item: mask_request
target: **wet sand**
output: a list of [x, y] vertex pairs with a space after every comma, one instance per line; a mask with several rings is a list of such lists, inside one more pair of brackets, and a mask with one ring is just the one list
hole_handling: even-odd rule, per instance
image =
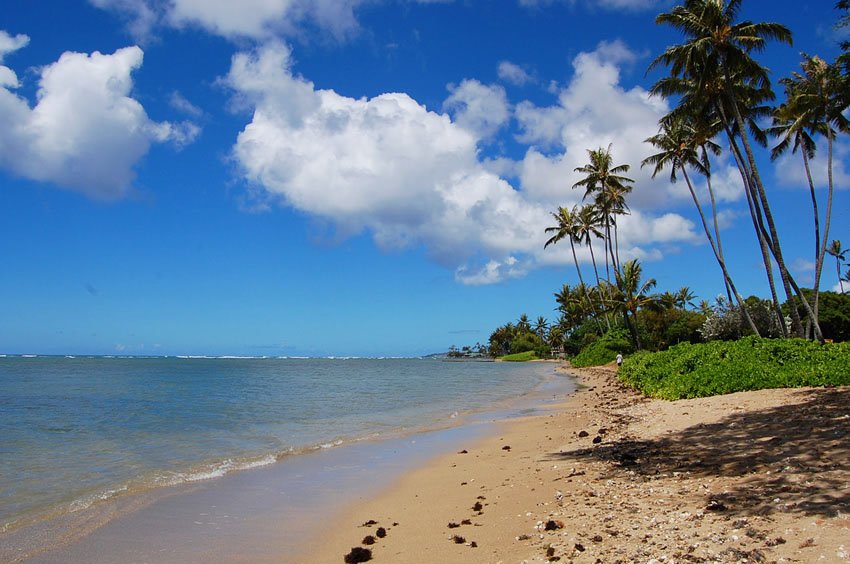
[[553, 413], [500, 423], [494, 435], [462, 444], [454, 453], [437, 458], [407, 474], [375, 496], [365, 492], [347, 512], [315, 531], [303, 554], [282, 561], [341, 563], [354, 546], [370, 550], [374, 562], [816, 562], [850, 562], [850, 388], [765, 390], [674, 402], [647, 399], [622, 386], [610, 368], [576, 370], [584, 387]]

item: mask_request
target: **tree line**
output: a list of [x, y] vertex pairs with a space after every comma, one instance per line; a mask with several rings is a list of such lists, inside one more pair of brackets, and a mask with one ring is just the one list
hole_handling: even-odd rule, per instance
[[[560, 207], [551, 214], [555, 224], [545, 228], [547, 246], [568, 241], [579, 283], [554, 293], [560, 317], [551, 327], [541, 317], [533, 327], [526, 316], [496, 329], [491, 336], [489, 351], [492, 356], [525, 350], [561, 349], [582, 335], [597, 336], [624, 328], [633, 349], [666, 347], [672, 341], [738, 337], [746, 333], [763, 337], [844, 338], [843, 321], [835, 319], [835, 308], [847, 307], [843, 282], [850, 282], [850, 268], [842, 275], [849, 256], [839, 240], [831, 240], [834, 191], [834, 148], [837, 137], [850, 132], [850, 123], [844, 114], [850, 104], [850, 40], [840, 43], [841, 54], [832, 62], [803, 53], [799, 71], [779, 80], [785, 99], [777, 105], [768, 70], [753, 57], [773, 42], [792, 44], [792, 32], [780, 23], [739, 20], [743, 0], [687, 0], [656, 17], [656, 23], [680, 31], [683, 40], [665, 49], [650, 63], [649, 70], [664, 68], [668, 72], [651, 87], [651, 95], [665, 98], [673, 109], [660, 119], [658, 132], [645, 140], [654, 152], [641, 162], [641, 167], [651, 167], [653, 178], [668, 170], [671, 183], [684, 180], [723, 280], [725, 296], [695, 306], [690, 289], [654, 294], [656, 280], [643, 277], [642, 265], [635, 259], [621, 262], [617, 220], [630, 212], [626, 199], [634, 186], [629, 164], [615, 164], [612, 145], [587, 150], [588, 163], [574, 170], [583, 176], [571, 188], [584, 190], [581, 206]], [[807, 181], [814, 230], [812, 234], [813, 288], [802, 288], [789, 270], [767, 188], [756, 155], [761, 147], [773, 161], [787, 151], [799, 156]], [[770, 295], [769, 299], [743, 298], [725, 258], [712, 177], [712, 162], [726, 150], [738, 170]], [[813, 178], [812, 159], [825, 145], [827, 186], [825, 202], [817, 195]], [[820, 291], [826, 254], [834, 257], [842, 295]], [[595, 285], [586, 284], [575, 247], [589, 249]], [[837, 29], [850, 25], [850, 0], [841, 0], [834, 5], [838, 13]], [[694, 176], [704, 179], [709, 202], [701, 201]], [[829, 319], [824, 332], [823, 300], [829, 294]]]

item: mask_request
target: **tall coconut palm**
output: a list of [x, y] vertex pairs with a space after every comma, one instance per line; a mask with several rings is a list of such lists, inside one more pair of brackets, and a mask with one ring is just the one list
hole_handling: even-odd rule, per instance
[[584, 284], [582, 273], [580, 268], [575, 249], [575, 243], [578, 239], [578, 215], [577, 206], [570, 210], [563, 207], [559, 207], [557, 212], [550, 212], [550, 214], [556, 221], [556, 225], [546, 228], [545, 233], [554, 233], [544, 244], [544, 249], [550, 245], [555, 244], [566, 238], [569, 240], [570, 245], [575, 267], [580, 283]]
[[[787, 268], [782, 252], [777, 229], [756, 161], [744, 117], [746, 101], [737, 96], [733, 81], [733, 76], [744, 77], [756, 87], [769, 87], [768, 71], [750, 56], [751, 52], [763, 50], [770, 39], [791, 44], [791, 33], [785, 26], [775, 23], [738, 22], [737, 17], [743, 0], [685, 0], [684, 4], [673, 8], [670, 12], [660, 14], [656, 19], [657, 23], [670, 25], [683, 33], [686, 39], [684, 43], [669, 47], [653, 62], [652, 66], [660, 64], [670, 67], [672, 76], [696, 77], [699, 82], [702, 74], [717, 79], [721, 76], [723, 100], [718, 104], [720, 110], [728, 109], [723, 118], [727, 128], [735, 127], [743, 149], [738, 163], [748, 181], [747, 186], [752, 192], [756, 205], [752, 208], [758, 215], [759, 226], [767, 233], [769, 250], [776, 261], [786, 294], [791, 295], [793, 289], [801, 299], [818, 338], [822, 339], [816, 317]], [[791, 316], [796, 334], [802, 334], [802, 327], [797, 316]]]
[[585, 205], [578, 209], [578, 214], [576, 217], [576, 233], [577, 241], [587, 245], [591, 255], [592, 263], [597, 284], [600, 285], [600, 279], [592, 243], [594, 238], [602, 238], [603, 234], [600, 228], [600, 215], [594, 205]]
[[[809, 56], [803, 53], [802, 73], [794, 72], [791, 77], [779, 81], [785, 86], [786, 102], [777, 108], [774, 115], [774, 126], [770, 131], [780, 137], [780, 142], [773, 150], [771, 156], [775, 158], [784, 152], [793, 143], [793, 152], [800, 148], [808, 181], [813, 208], [815, 232], [815, 266], [812, 308], [817, 318], [820, 280], [828, 241], [834, 191], [833, 178], [833, 142], [837, 130], [847, 133], [850, 123], [843, 114], [847, 104], [844, 94], [843, 78], [838, 65], [829, 65], [822, 58]], [[814, 156], [816, 146], [811, 134], [819, 134], [827, 139], [827, 172], [828, 184], [826, 213], [824, 219], [824, 232], [821, 238], [818, 204], [809, 162]]]
[[574, 206], [571, 211], [563, 207], [559, 207], [558, 212], [550, 212], [557, 224], [545, 229], [545, 233], [554, 233], [544, 244], [544, 249], [550, 245], [555, 244], [565, 238], [569, 240], [575, 268], [580, 282], [579, 287], [585, 290], [585, 296], [591, 307], [595, 309], [592, 298], [588, 292], [577, 257], [575, 246], [575, 242], [580, 242], [579, 233], [580, 228], [578, 207]]
[[[737, 302], [741, 305], [748, 324], [755, 334], [759, 334], [755, 324], [743, 306], [743, 299], [736, 288], [723, 258], [720, 254], [716, 243], [709, 227], [701, 204], [688, 174], [688, 166], [706, 176], [710, 175], [705, 166], [705, 161], [698, 155], [695, 145], [695, 131], [681, 116], [674, 116], [670, 119], [662, 121], [661, 132], [645, 140], [661, 151], [642, 160], [641, 167], [653, 165], [653, 179], [669, 165], [671, 182], [677, 182], [677, 169], [681, 172], [703, 225], [704, 231], [716, 260], [720, 266], [724, 281], [734, 295]], [[706, 144], [713, 142], [706, 140]]]
[[[777, 319], [783, 319], [781, 304], [776, 292], [771, 255], [771, 243], [761, 220], [761, 208], [736, 138], [737, 125], [727, 117], [733, 112], [725, 98], [725, 79], [717, 65], [695, 63], [690, 76], [671, 76], [660, 79], [652, 88], [652, 94], [679, 98], [679, 104], [661, 121], [683, 119], [694, 127], [699, 140], [709, 140], [720, 131], [725, 131], [736, 163], [741, 174], [746, 199], [757, 238]], [[759, 142], [766, 141], [765, 134], [757, 123], [771, 111], [765, 103], [774, 97], [769, 85], [763, 85], [739, 69], [731, 77], [737, 99], [747, 101], [742, 110], [747, 127]], [[713, 220], [718, 254], [723, 257], [722, 243], [717, 218], [716, 202], [710, 176], [706, 176], [712, 208]], [[703, 145], [702, 160], [705, 171], [710, 173], [709, 147]], [[791, 295], [789, 286], [783, 283], [789, 300]], [[732, 299], [731, 289], [727, 287], [727, 294], [731, 303]]]
[[642, 308], [657, 308], [663, 305], [661, 297], [650, 292], [656, 286], [656, 281], [653, 277], [642, 281], [642, 268], [637, 260], [633, 259], [623, 264], [621, 271], [617, 272], [617, 291], [612, 304], [616, 311], [621, 312], [634, 344], [637, 349], [642, 349], [637, 323], [637, 311]]
[[576, 168], [575, 172], [581, 173], [586, 176], [574, 184], [573, 188], [585, 188], [584, 200], [592, 195], [596, 201], [597, 209], [601, 212], [603, 221], [606, 245], [606, 265], [607, 279], [610, 283], [610, 273], [608, 269], [609, 259], [616, 273], [617, 266], [611, 238], [612, 217], [621, 211], [620, 202], [625, 194], [630, 191], [629, 185], [635, 181], [621, 174], [631, 169], [629, 164], [613, 165], [613, 157], [611, 153], [612, 144], [607, 149], [602, 147], [594, 150], [588, 150], [589, 161], [586, 165]]

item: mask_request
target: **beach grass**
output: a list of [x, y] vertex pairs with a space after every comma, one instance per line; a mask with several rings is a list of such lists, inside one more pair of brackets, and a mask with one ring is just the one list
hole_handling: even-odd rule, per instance
[[798, 339], [764, 339], [750, 336], [736, 341], [715, 341], [699, 344], [682, 343], [660, 352], [641, 352], [627, 357], [619, 372], [619, 379], [648, 396], [671, 400], [711, 396], [749, 390], [811, 386], [850, 385], [850, 343], [820, 343]]
[[523, 362], [535, 360], [538, 360], [539, 358], [535, 351], [524, 351], [526, 352], [517, 353], [503, 356], [498, 358], [499, 360], [511, 362]]

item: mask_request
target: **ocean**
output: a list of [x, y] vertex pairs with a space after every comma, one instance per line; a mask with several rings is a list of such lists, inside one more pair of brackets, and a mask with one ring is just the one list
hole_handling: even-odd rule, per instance
[[319, 450], [369, 440], [389, 439], [420, 431], [451, 427], [476, 414], [497, 411], [517, 413], [556, 388], [562, 389], [567, 379], [556, 375], [550, 363], [451, 362], [437, 359], [382, 359], [122, 357], [44, 357], [0, 356], [0, 534], [134, 494], [194, 482], [210, 480], [240, 470], [263, 467]]

